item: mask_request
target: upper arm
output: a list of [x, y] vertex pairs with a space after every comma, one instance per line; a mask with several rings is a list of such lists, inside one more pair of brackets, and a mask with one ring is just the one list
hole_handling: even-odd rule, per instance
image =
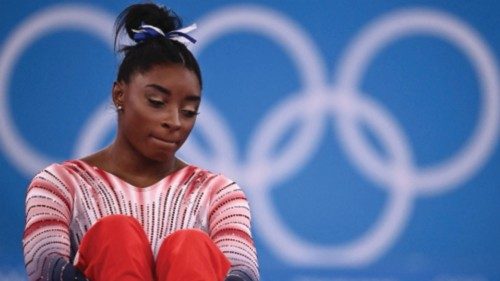
[[44, 274], [51, 272], [56, 263], [60, 263], [65, 261], [69, 261], [70, 251], [69, 227], [72, 215], [73, 197], [73, 193], [69, 186], [64, 180], [60, 170], [56, 168], [51, 169], [51, 166], [34, 177], [29, 186], [27, 191], [25, 203], [26, 207], [25, 213], [26, 217], [23, 239], [23, 246], [26, 269], [30, 280], [37, 280]]

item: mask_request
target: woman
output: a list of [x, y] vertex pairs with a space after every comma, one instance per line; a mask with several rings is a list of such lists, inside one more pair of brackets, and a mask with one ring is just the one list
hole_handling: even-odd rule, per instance
[[201, 99], [202, 80], [198, 63], [191, 53], [179, 39], [195, 40], [179, 29], [181, 21], [172, 11], [154, 4], [139, 4], [128, 7], [118, 17], [115, 26], [115, 48], [120, 36], [125, 34], [137, 43], [120, 49], [125, 54], [111, 93], [118, 117], [117, 137], [110, 146], [85, 158], [51, 165], [34, 177], [28, 189], [26, 201], [26, 224], [23, 242], [26, 268], [30, 280], [191, 280], [259, 280], [257, 260], [250, 229], [250, 213], [245, 195], [235, 183], [225, 177], [186, 163], [176, 157], [176, 153], [188, 137], [195, 123]]

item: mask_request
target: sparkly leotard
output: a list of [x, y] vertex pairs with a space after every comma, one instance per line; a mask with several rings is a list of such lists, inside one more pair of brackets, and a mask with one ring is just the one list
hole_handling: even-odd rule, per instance
[[138, 188], [103, 170], [89, 165], [82, 161], [75, 160], [51, 165], [34, 177], [28, 189], [26, 200], [26, 224], [23, 242], [26, 269], [30, 280], [61, 280], [56, 275], [67, 263], [72, 263], [82, 238], [90, 227], [101, 218], [114, 214], [122, 214], [135, 217], [141, 224], [150, 242], [153, 253], [156, 254], [164, 238], [176, 230], [194, 228], [204, 230], [232, 263], [231, 271], [243, 275], [250, 280], [259, 280], [257, 259], [250, 228], [250, 212], [247, 200], [243, 192], [236, 183], [219, 174], [214, 174], [195, 166], [188, 166], [174, 172], [153, 185], [143, 188]]

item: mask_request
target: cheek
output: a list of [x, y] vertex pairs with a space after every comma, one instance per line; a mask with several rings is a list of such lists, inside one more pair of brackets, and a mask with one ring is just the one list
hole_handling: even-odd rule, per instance
[[195, 120], [191, 120], [193, 121], [186, 121], [183, 125], [185, 136], [186, 139], [190, 134], [191, 133], [193, 128], [194, 128], [195, 122]]
[[193, 119], [187, 122], [187, 126], [189, 129], [190, 132], [194, 127], [196, 122], [196, 118]]
[[129, 108], [129, 110], [123, 113], [122, 120], [122, 128], [127, 129], [125, 130], [129, 132], [137, 135], [134, 137], [139, 137], [142, 133], [146, 133], [153, 125], [156, 122], [151, 114], [147, 114], [139, 109], [133, 108]]

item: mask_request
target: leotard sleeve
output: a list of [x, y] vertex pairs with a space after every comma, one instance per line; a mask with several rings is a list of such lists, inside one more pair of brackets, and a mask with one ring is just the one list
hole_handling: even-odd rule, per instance
[[258, 263], [255, 247], [251, 232], [251, 214], [247, 198], [241, 188], [234, 182], [219, 175], [210, 182], [216, 186], [212, 190], [209, 213], [209, 220], [210, 236], [215, 243], [231, 262], [231, 268], [227, 280], [244, 280], [255, 281], [259, 280]]
[[53, 164], [34, 177], [29, 185], [26, 196], [25, 227], [23, 238], [23, 244], [25, 264], [29, 280], [47, 280], [51, 281], [68, 280], [86, 280], [78, 270], [74, 268], [70, 261], [70, 248], [69, 227], [72, 216], [74, 189], [68, 171], [61, 165]]

